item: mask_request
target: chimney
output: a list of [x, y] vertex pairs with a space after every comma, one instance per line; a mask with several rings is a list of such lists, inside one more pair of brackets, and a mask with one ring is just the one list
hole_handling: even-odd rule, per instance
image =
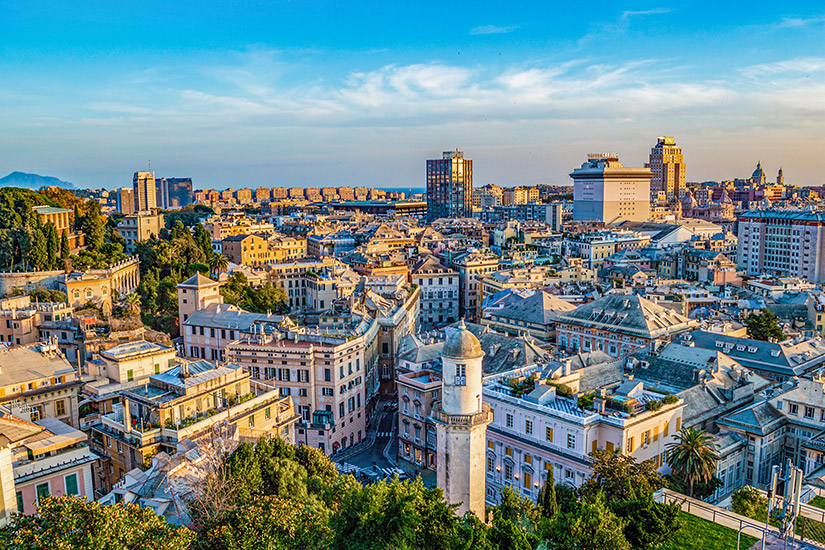
[[122, 416], [124, 428], [124, 433], [129, 434], [131, 431], [131, 417], [129, 407], [129, 401], [128, 397], [123, 396], [122, 412]]

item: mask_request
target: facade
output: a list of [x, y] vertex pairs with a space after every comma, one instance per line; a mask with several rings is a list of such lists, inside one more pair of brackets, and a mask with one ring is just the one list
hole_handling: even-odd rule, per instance
[[686, 166], [684, 162], [681, 148], [677, 146], [673, 137], [657, 137], [657, 143], [651, 150], [649, 163], [645, 163], [645, 168], [649, 169], [653, 174], [650, 184], [650, 190], [651, 196], [655, 196], [660, 192], [665, 192], [668, 201], [677, 200], [684, 196], [686, 189]]
[[0, 341], [9, 345], [28, 345], [37, 343], [40, 339], [39, 327], [47, 323], [67, 320], [72, 317], [73, 309], [66, 303], [32, 303], [29, 294], [10, 298], [0, 299]]
[[125, 187], [117, 189], [117, 211], [125, 215], [130, 215], [135, 213], [135, 205], [134, 192], [133, 188]]
[[194, 201], [194, 196], [192, 182], [192, 178], [161, 178], [156, 180], [156, 186], [157, 206], [162, 209], [169, 209], [180, 208], [191, 205]]
[[477, 252], [468, 252], [452, 258], [451, 266], [459, 273], [459, 317], [467, 317], [473, 319], [480, 316], [483, 297], [482, 278], [498, 270], [499, 264], [499, 256]]
[[560, 351], [572, 354], [597, 350], [602, 351], [613, 357], [622, 357], [639, 348], [646, 347], [659, 338], [668, 337], [691, 330], [697, 326], [697, 322], [686, 318], [670, 309], [665, 308], [637, 295], [611, 294], [579, 307], [571, 312], [560, 314], [557, 319], [556, 326], [558, 347]]
[[650, 211], [650, 183], [653, 173], [646, 168], [626, 168], [618, 159], [618, 155], [608, 153], [588, 154], [588, 161], [569, 175], [574, 181], [573, 221], [595, 221], [607, 223], [614, 223], [622, 221], [648, 221]]
[[65, 233], [71, 234], [72, 230], [72, 223], [73, 211], [68, 209], [48, 206], [33, 206], [32, 210], [40, 216], [41, 224], [51, 223], [54, 225], [58, 235]]
[[143, 211], [133, 214], [125, 216], [123, 220], [118, 223], [118, 232], [124, 239], [126, 243], [126, 252], [130, 254], [134, 253], [136, 244], [150, 239], [159, 237], [161, 229], [165, 227], [164, 217], [156, 210], [151, 211]]
[[13, 451], [14, 478], [17, 506], [17, 511], [22, 514], [31, 515], [36, 514], [39, 499], [49, 495], [57, 497], [68, 495], [75, 495], [90, 500], [95, 500], [93, 485], [93, 472], [99, 459], [97, 455], [90, 450], [85, 433], [53, 418], [44, 418], [33, 423], [43, 430], [23, 440]]
[[825, 219], [825, 214], [804, 210], [754, 210], [739, 215], [739, 225], [737, 251], [737, 264], [746, 270], [748, 276], [767, 274], [771, 275], [797, 277], [813, 282], [825, 282]]
[[420, 261], [410, 270], [410, 278], [413, 284], [418, 285], [421, 293], [420, 310], [418, 322], [418, 330], [424, 332], [458, 321], [459, 311], [459, 276], [457, 272], [445, 267], [433, 257], [426, 257]]
[[269, 240], [269, 249], [271, 252], [273, 262], [294, 261], [307, 257], [307, 239], [302, 237], [279, 236]]
[[431, 417], [436, 427], [437, 453], [437, 483], [449, 505], [457, 505], [456, 513], [460, 515], [470, 512], [480, 519], [485, 518], [486, 480], [484, 467], [485, 461], [487, 426], [493, 419], [490, 407], [482, 401], [482, 360], [485, 355], [477, 338], [467, 329], [462, 321], [457, 330], [448, 337], [441, 351], [442, 364], [441, 399], [432, 409]]
[[57, 344], [53, 341], [34, 345], [8, 348], [0, 347], [0, 404], [14, 404], [29, 413], [31, 420], [35, 421], [45, 418], [55, 418], [74, 427], [79, 427], [78, 406], [78, 398], [82, 385], [78, 371], [60, 354]]
[[505, 206], [525, 204], [538, 200], [539, 196], [539, 191], [537, 187], [517, 186], [518, 187], [507, 188], [503, 189], [501, 205]]
[[179, 327], [183, 327], [185, 323], [192, 314], [213, 304], [219, 304], [223, 303], [223, 298], [219, 291], [220, 287], [220, 283], [205, 276], [200, 273], [196, 273], [195, 275], [177, 286], [178, 291]]
[[155, 176], [153, 172], [143, 171], [137, 171], [133, 177], [133, 192], [135, 203], [135, 212], [150, 211], [158, 206], [157, 201]]
[[427, 160], [427, 217], [428, 223], [440, 218], [463, 218], [472, 216], [472, 160], [464, 158], [463, 152], [457, 150], [444, 152], [441, 159]]
[[19, 511], [20, 503], [16, 496], [14, 476], [12, 448], [27, 438], [40, 432], [43, 428], [31, 422], [22, 420], [11, 415], [7, 410], [3, 410], [4, 414], [0, 415], [0, 527], [6, 527], [13, 514]]
[[252, 334], [276, 323], [281, 320], [280, 316], [254, 313], [248, 312], [233, 305], [224, 304], [216, 301], [205, 307], [191, 313], [181, 327], [182, 346], [181, 355], [192, 358], [207, 359], [214, 361], [225, 361], [225, 348], [230, 342]]
[[300, 416], [296, 437], [297, 441], [331, 454], [361, 442], [366, 436], [368, 405], [377, 394], [378, 386], [375, 376], [378, 358], [377, 336], [379, 329], [378, 322], [368, 315], [353, 314], [349, 315], [322, 317], [318, 327], [310, 327], [287, 325], [267, 333], [260, 331], [229, 343], [226, 349], [229, 360], [242, 365], [251, 376], [254, 387], [276, 390], [283, 396], [292, 396]]
[[254, 267], [259, 267], [269, 264], [272, 260], [272, 254], [269, 248], [269, 244], [267, 240], [256, 235], [241, 234], [225, 238], [222, 242], [222, 249], [223, 253], [232, 263]]

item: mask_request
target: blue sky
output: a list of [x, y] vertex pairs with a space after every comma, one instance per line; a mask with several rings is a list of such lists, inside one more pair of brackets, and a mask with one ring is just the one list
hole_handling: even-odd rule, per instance
[[15, 169], [56, 176], [83, 186], [122, 187], [150, 158], [157, 175], [194, 177], [196, 187], [357, 185], [410, 187], [424, 185], [425, 160], [458, 146], [474, 161], [475, 184], [570, 183], [567, 175], [592, 151], [616, 151], [628, 165], [641, 165], [658, 135], [674, 135], [684, 150], [691, 182], [749, 175], [758, 159], [771, 177], [781, 165], [789, 183], [825, 184], [820, 158], [825, 136], [825, 6], [819, 3], [687, 2], [670, 4], [643, 2], [469, 2], [465, 3], [391, 2], [50, 2], [2, 0], [0, 10], [0, 176]]

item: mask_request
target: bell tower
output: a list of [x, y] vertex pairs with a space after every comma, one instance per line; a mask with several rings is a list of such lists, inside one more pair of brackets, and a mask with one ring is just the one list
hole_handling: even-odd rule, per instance
[[437, 429], [437, 483], [449, 504], [459, 504], [456, 513], [460, 516], [469, 511], [484, 522], [485, 516], [486, 479], [485, 465], [487, 424], [492, 420], [490, 407], [482, 402], [482, 364], [484, 353], [478, 340], [466, 327], [462, 319], [456, 331], [449, 335], [441, 351], [443, 368], [442, 379], [441, 402], [433, 410], [432, 417]]

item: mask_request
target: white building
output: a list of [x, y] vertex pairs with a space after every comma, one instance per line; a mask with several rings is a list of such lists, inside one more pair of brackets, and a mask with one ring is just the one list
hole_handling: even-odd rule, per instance
[[647, 221], [650, 213], [650, 183], [653, 173], [645, 168], [626, 168], [618, 159], [618, 155], [610, 153], [588, 154], [588, 161], [570, 174], [574, 181], [574, 198], [573, 217], [574, 221], [598, 221], [608, 223], [614, 223], [625, 220]]
[[419, 262], [410, 272], [412, 283], [417, 285], [421, 288], [420, 309], [418, 327], [420, 331], [427, 331], [453, 323], [458, 319], [459, 303], [459, 276], [457, 272], [445, 267], [433, 257], [428, 257]]

